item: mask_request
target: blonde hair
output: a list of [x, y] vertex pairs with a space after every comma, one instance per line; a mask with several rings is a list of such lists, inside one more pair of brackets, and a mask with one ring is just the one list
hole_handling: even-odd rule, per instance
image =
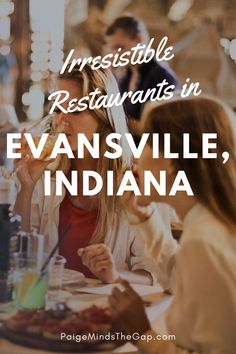
[[[98, 220], [96, 229], [90, 243], [103, 242], [109, 224], [111, 226], [114, 220], [115, 214], [119, 212], [121, 208], [119, 200], [115, 195], [125, 170], [130, 166], [131, 160], [131, 152], [128, 147], [126, 139], [124, 139], [124, 134], [128, 132], [127, 123], [123, 108], [120, 106], [118, 107], [107, 108], [102, 107], [98, 109], [89, 110], [89, 113], [96, 119], [99, 124], [100, 142], [100, 156], [98, 160], [98, 164], [97, 171], [101, 176], [103, 180], [103, 188], [98, 197]], [[67, 80], [72, 80], [77, 83], [82, 89], [82, 96], [86, 96], [97, 88], [100, 88], [100, 93], [96, 96], [97, 100], [101, 95], [106, 95], [117, 94], [119, 91], [115, 78], [110, 71], [101, 69], [97, 70], [92, 70], [90, 65], [87, 63], [81, 72], [76, 67], [70, 72], [66, 69], [64, 74], [60, 76], [60, 79]], [[121, 140], [116, 142], [122, 146], [123, 153], [122, 157], [115, 159], [104, 158], [104, 154], [106, 150], [111, 151], [106, 145], [105, 138], [111, 133], [117, 133], [121, 134]], [[114, 196], [107, 196], [107, 171], [112, 169], [114, 178]], [[62, 155], [57, 169], [61, 170], [66, 174], [70, 168], [70, 160], [66, 157]]]
[[[159, 133], [160, 143], [160, 149], [163, 153], [163, 139], [164, 133], [170, 133], [171, 137], [172, 150], [179, 152], [179, 159], [174, 159], [173, 162], [176, 170], [184, 170], [197, 200], [207, 208], [220, 220], [231, 229], [236, 230], [236, 153], [235, 130], [236, 120], [234, 112], [232, 111], [220, 101], [207, 96], [200, 96], [202, 97], [177, 98], [172, 101], [159, 104], [150, 104], [144, 113], [143, 131], [149, 133]], [[201, 138], [203, 133], [217, 133], [217, 159], [206, 160], [201, 158], [202, 146], [202, 140]], [[199, 153], [199, 159], [184, 159], [182, 155], [183, 149], [183, 133], [190, 133], [190, 151]], [[224, 166], [222, 163], [222, 152], [229, 151], [230, 158]]]

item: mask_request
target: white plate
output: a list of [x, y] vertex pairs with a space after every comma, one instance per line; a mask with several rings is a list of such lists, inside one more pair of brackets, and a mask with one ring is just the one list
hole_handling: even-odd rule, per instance
[[[81, 287], [77, 289], [77, 293], [82, 293], [95, 294], [109, 296], [112, 292], [115, 286], [123, 290], [124, 290], [121, 284], [117, 283], [115, 284], [108, 284], [96, 286], [91, 286]], [[149, 295], [161, 293], [162, 295], [163, 291], [162, 288], [158, 285], [152, 286], [136, 284], [131, 284], [134, 290], [142, 297]]]
[[85, 277], [83, 273], [74, 270], [68, 269], [64, 269], [63, 276], [63, 286], [66, 286], [71, 284], [80, 283], [84, 283], [85, 281]]

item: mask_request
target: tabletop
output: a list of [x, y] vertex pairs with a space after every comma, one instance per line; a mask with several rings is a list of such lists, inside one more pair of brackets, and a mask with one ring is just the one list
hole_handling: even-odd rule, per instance
[[[111, 292], [114, 285], [103, 285], [94, 280], [86, 279], [86, 285], [81, 285], [69, 287], [68, 286], [64, 287], [60, 294], [60, 300], [64, 301], [74, 310], [81, 310], [95, 304], [98, 306], [103, 306], [107, 304], [108, 296]], [[172, 301], [172, 297], [163, 293], [161, 289], [157, 286], [145, 286], [133, 284], [134, 289], [139, 292], [143, 299], [148, 305], [146, 308], [147, 314], [154, 330], [155, 330], [160, 334], [168, 334], [165, 323], [165, 318], [166, 312]], [[53, 353], [44, 350], [27, 348], [25, 347], [16, 345], [0, 337], [0, 354], [49, 354]], [[110, 352], [106, 352], [107, 354], [116, 353], [130, 353], [128, 354], [138, 353], [137, 349], [132, 344], [128, 343]]]

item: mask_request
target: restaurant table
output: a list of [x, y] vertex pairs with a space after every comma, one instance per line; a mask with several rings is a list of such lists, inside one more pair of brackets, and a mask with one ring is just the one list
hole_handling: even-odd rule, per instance
[[[98, 282], [94, 280], [86, 279], [86, 285], [69, 287], [65, 287], [61, 292], [61, 300], [65, 301], [73, 310], [81, 310], [94, 304], [102, 306], [107, 304], [108, 295], [111, 291], [114, 285], [102, 285]], [[171, 295], [164, 294], [158, 286], [154, 287], [150, 286], [134, 285], [132, 286], [141, 293], [140, 294], [147, 305], [146, 310], [153, 329], [157, 331], [160, 334], [168, 334], [165, 323], [165, 318], [166, 312], [171, 303], [172, 299]], [[0, 337], [0, 354], [50, 354], [54, 352], [44, 351], [46, 350], [28, 348], [14, 344]], [[128, 354], [138, 353], [137, 349], [132, 344], [128, 343], [111, 351], [106, 351], [107, 354], [112, 353], [130, 353]]]

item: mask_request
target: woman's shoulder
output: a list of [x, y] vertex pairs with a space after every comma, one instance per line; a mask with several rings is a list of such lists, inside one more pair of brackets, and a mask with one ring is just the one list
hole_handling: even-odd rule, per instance
[[236, 232], [230, 231], [226, 225], [221, 221], [214, 216], [210, 211], [200, 204], [197, 204], [193, 209], [189, 215], [185, 218], [184, 225], [184, 230], [181, 239], [181, 245], [183, 246], [190, 243], [198, 244], [203, 247], [207, 245], [219, 250], [230, 248], [236, 252]]
[[35, 186], [32, 198], [32, 203], [41, 205], [41, 207], [45, 209], [52, 208], [52, 209], [56, 206], [60, 205], [60, 204], [64, 198], [65, 194], [65, 190], [63, 187], [62, 191], [62, 194], [58, 196], [57, 194], [56, 196], [56, 182], [55, 178], [51, 178], [50, 181], [50, 188], [51, 192], [49, 196], [45, 195], [45, 183], [44, 178], [42, 175], [37, 182]]

